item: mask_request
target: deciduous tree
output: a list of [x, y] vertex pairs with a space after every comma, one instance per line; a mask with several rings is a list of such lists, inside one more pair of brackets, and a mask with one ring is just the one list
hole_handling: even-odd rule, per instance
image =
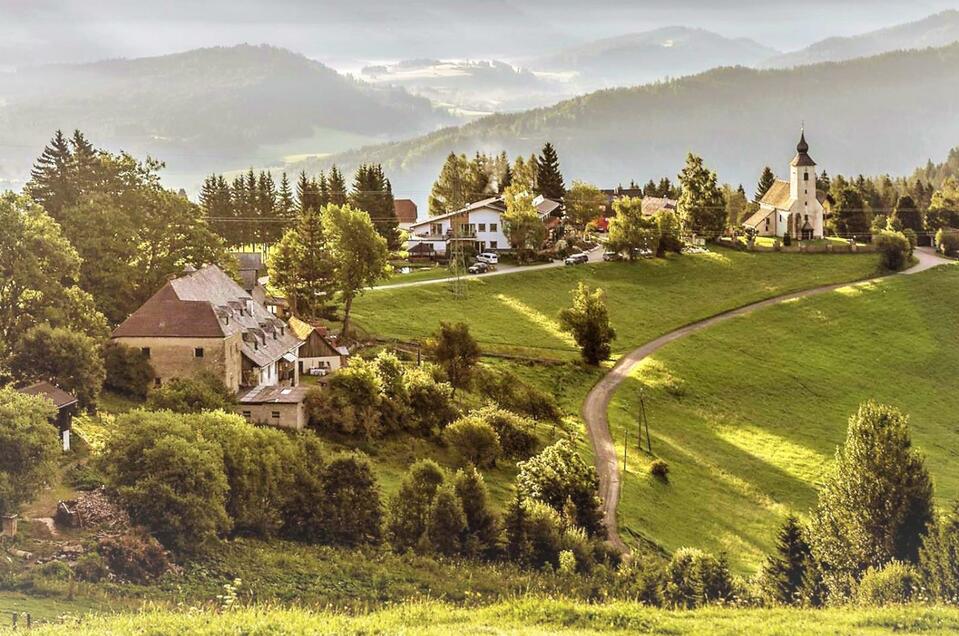
[[705, 168], [702, 158], [691, 153], [687, 157], [685, 167], [679, 176], [682, 192], [678, 200], [677, 208], [685, 231], [696, 234], [709, 240], [715, 240], [723, 233], [726, 223], [725, 202], [720, 188], [717, 183], [716, 173]]
[[50, 421], [56, 414], [56, 408], [50, 401], [40, 397], [22, 394], [10, 387], [1, 387], [0, 392], [0, 481], [0, 514], [16, 514], [21, 506], [33, 500], [55, 472], [58, 449], [57, 431]]
[[427, 341], [425, 349], [428, 355], [433, 358], [443, 370], [453, 388], [469, 388], [473, 372], [481, 353], [480, 347], [470, 333], [468, 325], [464, 323], [453, 323], [441, 322], [440, 329]]
[[55, 384], [76, 396], [81, 407], [91, 410], [95, 408], [105, 378], [105, 374], [100, 343], [89, 336], [63, 328], [55, 328], [42, 324], [30, 329], [15, 343], [10, 360], [10, 369], [14, 376], [23, 381], [45, 380]]
[[644, 215], [642, 211], [642, 199], [635, 197], [621, 197], [613, 202], [614, 215], [609, 221], [609, 248], [617, 252], [626, 252], [630, 261], [634, 260], [636, 255], [643, 249], [655, 254], [659, 252], [660, 233], [658, 223], [654, 217]]
[[610, 344], [615, 337], [615, 331], [609, 322], [608, 311], [604, 292], [600, 288], [593, 291], [582, 281], [573, 292], [573, 302], [571, 307], [562, 310], [559, 315], [560, 322], [564, 329], [571, 332], [577, 344], [580, 348], [583, 359], [589, 364], [595, 365], [609, 357], [611, 349]]
[[594, 221], [602, 216], [607, 202], [605, 195], [594, 185], [579, 181], [574, 181], [565, 198], [565, 209], [567, 222], [578, 231], [582, 232], [588, 224]]

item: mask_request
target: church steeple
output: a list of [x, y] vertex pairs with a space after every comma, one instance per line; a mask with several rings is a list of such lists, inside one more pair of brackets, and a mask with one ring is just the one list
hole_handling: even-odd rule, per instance
[[810, 167], [816, 165], [815, 161], [808, 155], [809, 146], [805, 139], [803, 126], [800, 139], [797, 145], [797, 154], [791, 163], [791, 166], [798, 167]]

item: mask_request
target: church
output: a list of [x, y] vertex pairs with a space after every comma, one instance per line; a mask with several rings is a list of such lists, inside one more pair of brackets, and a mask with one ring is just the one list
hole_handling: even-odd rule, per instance
[[790, 178], [788, 182], [777, 179], [758, 202], [760, 209], [744, 222], [744, 226], [755, 229], [758, 235], [783, 237], [788, 234], [792, 239], [803, 240], [823, 238], [825, 193], [818, 192], [816, 187], [817, 181], [816, 164], [808, 153], [809, 149], [803, 130], [797, 148], [797, 153], [790, 165]]

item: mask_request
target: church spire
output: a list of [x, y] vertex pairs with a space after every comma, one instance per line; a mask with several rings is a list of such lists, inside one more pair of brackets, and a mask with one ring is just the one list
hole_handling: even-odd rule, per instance
[[797, 145], [797, 153], [802, 154], [808, 153], [809, 148], [808, 144], [805, 139], [804, 134], [804, 123], [801, 129], [801, 137], [799, 142]]
[[804, 125], [803, 125], [799, 142], [796, 147], [797, 153], [791, 164], [793, 166], [814, 166], [816, 165], [814, 161], [808, 154], [809, 146], [805, 139], [804, 130]]

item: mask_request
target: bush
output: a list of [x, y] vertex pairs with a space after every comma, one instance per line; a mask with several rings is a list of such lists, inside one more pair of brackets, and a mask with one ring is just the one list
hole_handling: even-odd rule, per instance
[[716, 603], [724, 603], [732, 599], [733, 593], [733, 581], [724, 555], [719, 558], [700, 550], [689, 548], [682, 548], [676, 551], [666, 569], [663, 593], [664, 600], [667, 605], [674, 608], [694, 608]]
[[74, 573], [77, 579], [84, 581], [95, 583], [107, 579], [110, 573], [105, 561], [101, 555], [95, 552], [91, 552], [80, 557], [74, 567]]
[[454, 480], [455, 491], [462, 505], [466, 521], [466, 529], [464, 534], [463, 553], [468, 556], [482, 556], [488, 558], [494, 557], [498, 550], [499, 520], [491, 504], [489, 494], [482, 476], [474, 467], [458, 470]]
[[453, 390], [450, 384], [436, 380], [428, 369], [412, 368], [407, 370], [404, 376], [405, 390], [408, 397], [409, 411], [405, 419], [407, 431], [424, 436], [431, 435], [444, 428], [457, 417], [458, 413], [453, 403]]
[[959, 596], [959, 502], [954, 502], [951, 511], [931, 524], [920, 551], [919, 561], [925, 587], [933, 599], [944, 602], [954, 602]]
[[474, 413], [477, 417], [481, 417], [491, 425], [498, 436], [503, 454], [507, 457], [522, 460], [526, 460], [536, 452], [538, 441], [533, 431], [536, 424], [532, 421], [505, 410], [486, 407]]
[[650, 465], [650, 474], [664, 481], [668, 481], [669, 466], [667, 462], [661, 459], [654, 459]]
[[105, 386], [116, 392], [141, 399], [145, 399], [154, 381], [155, 373], [146, 355], [139, 349], [115, 342], [111, 342], [104, 348], [104, 364], [106, 373]]
[[378, 486], [369, 460], [359, 452], [338, 454], [324, 467], [321, 476], [321, 493], [324, 513], [323, 524], [323, 538], [327, 543], [351, 547], [364, 544], [377, 545], [382, 541], [383, 510]]
[[73, 465], [66, 473], [66, 479], [68, 483], [76, 489], [82, 491], [90, 491], [95, 490], [105, 484], [105, 477], [101, 471], [96, 468], [93, 464], [87, 463]]
[[146, 407], [151, 410], [167, 410], [179, 413], [197, 413], [216, 410], [229, 410], [235, 402], [234, 396], [218, 376], [209, 371], [202, 371], [190, 378], [171, 378], [162, 386], [152, 391], [147, 400]]
[[902, 232], [908, 241], [910, 246], [910, 256], [918, 245], [918, 237], [917, 232], [910, 228], [905, 228]]
[[361, 359], [355, 359], [350, 365], [334, 374], [326, 385], [314, 387], [309, 390], [305, 402], [311, 425], [322, 430], [350, 435], [363, 434], [369, 439], [382, 435], [383, 431], [380, 415], [382, 396], [382, 383], [375, 364]]
[[439, 329], [426, 343], [425, 350], [445, 372], [449, 382], [453, 387], [465, 389], [470, 386], [473, 370], [479, 359], [481, 351], [478, 344], [469, 331], [469, 327], [464, 323], [453, 324], [442, 322]]
[[944, 254], [949, 255], [956, 255], [959, 251], [959, 230], [944, 228], [940, 228], [935, 235], [935, 243], [938, 250]]
[[40, 397], [25, 395], [7, 386], [0, 389], [0, 514], [16, 513], [21, 505], [33, 500], [47, 484], [50, 475], [55, 472], [58, 443], [56, 430], [48, 421], [57, 413], [52, 403]]
[[580, 348], [582, 357], [587, 364], [596, 365], [609, 358], [611, 350], [611, 342], [617, 335], [610, 323], [605, 293], [600, 289], [592, 290], [584, 283], [580, 282], [572, 294], [573, 298], [572, 306], [561, 311], [559, 315], [559, 320], [564, 330], [572, 333], [575, 341]]
[[571, 503], [575, 510], [575, 522], [591, 536], [600, 536], [605, 534], [601, 505], [598, 495], [598, 478], [594, 467], [586, 463], [567, 440], [560, 440], [529, 460], [518, 464], [517, 491], [521, 497], [541, 501], [560, 513]]
[[147, 584], [162, 576], [170, 567], [170, 562], [167, 554], [155, 539], [142, 532], [135, 532], [113, 537], [105, 537], [99, 541], [98, 551], [109, 569], [122, 580], [140, 584]]
[[879, 569], [873, 568], [868, 569], [861, 580], [857, 594], [857, 600], [860, 605], [869, 606], [884, 606], [894, 604], [905, 604], [910, 602], [915, 598], [921, 587], [919, 574], [913, 566], [899, 561], [891, 561]]
[[470, 463], [482, 468], [488, 468], [494, 466], [501, 453], [500, 441], [496, 432], [490, 424], [480, 417], [469, 415], [456, 421], [447, 427], [443, 433], [443, 440], [456, 451], [464, 463]]
[[68, 581], [74, 578], [74, 572], [65, 562], [58, 560], [54, 560], [43, 564], [37, 568], [37, 574], [41, 577], [49, 580], [64, 581]]
[[307, 541], [318, 541], [325, 531], [326, 513], [324, 498], [322, 475], [325, 466], [324, 449], [317, 436], [310, 430], [293, 436], [294, 456], [291, 473], [292, 481], [289, 494], [284, 500], [283, 525], [282, 531], [285, 537]]
[[132, 411], [117, 418], [115, 429], [107, 441], [100, 461], [110, 486], [115, 489], [121, 502], [133, 520], [144, 525], [166, 546], [181, 552], [196, 552], [218, 535], [229, 530], [232, 524], [225, 507], [229, 485], [226, 477], [222, 450], [217, 443], [203, 437], [189, 417], [167, 412]]
[[563, 416], [554, 396], [524, 381], [513, 372], [481, 368], [476, 375], [475, 383], [477, 390], [487, 398], [505, 409], [523, 414], [534, 419], [559, 422]]
[[875, 243], [880, 254], [882, 266], [891, 271], [898, 271], [904, 268], [908, 264], [911, 257], [912, 251], [909, 241], [902, 232], [883, 231], [874, 236]]

